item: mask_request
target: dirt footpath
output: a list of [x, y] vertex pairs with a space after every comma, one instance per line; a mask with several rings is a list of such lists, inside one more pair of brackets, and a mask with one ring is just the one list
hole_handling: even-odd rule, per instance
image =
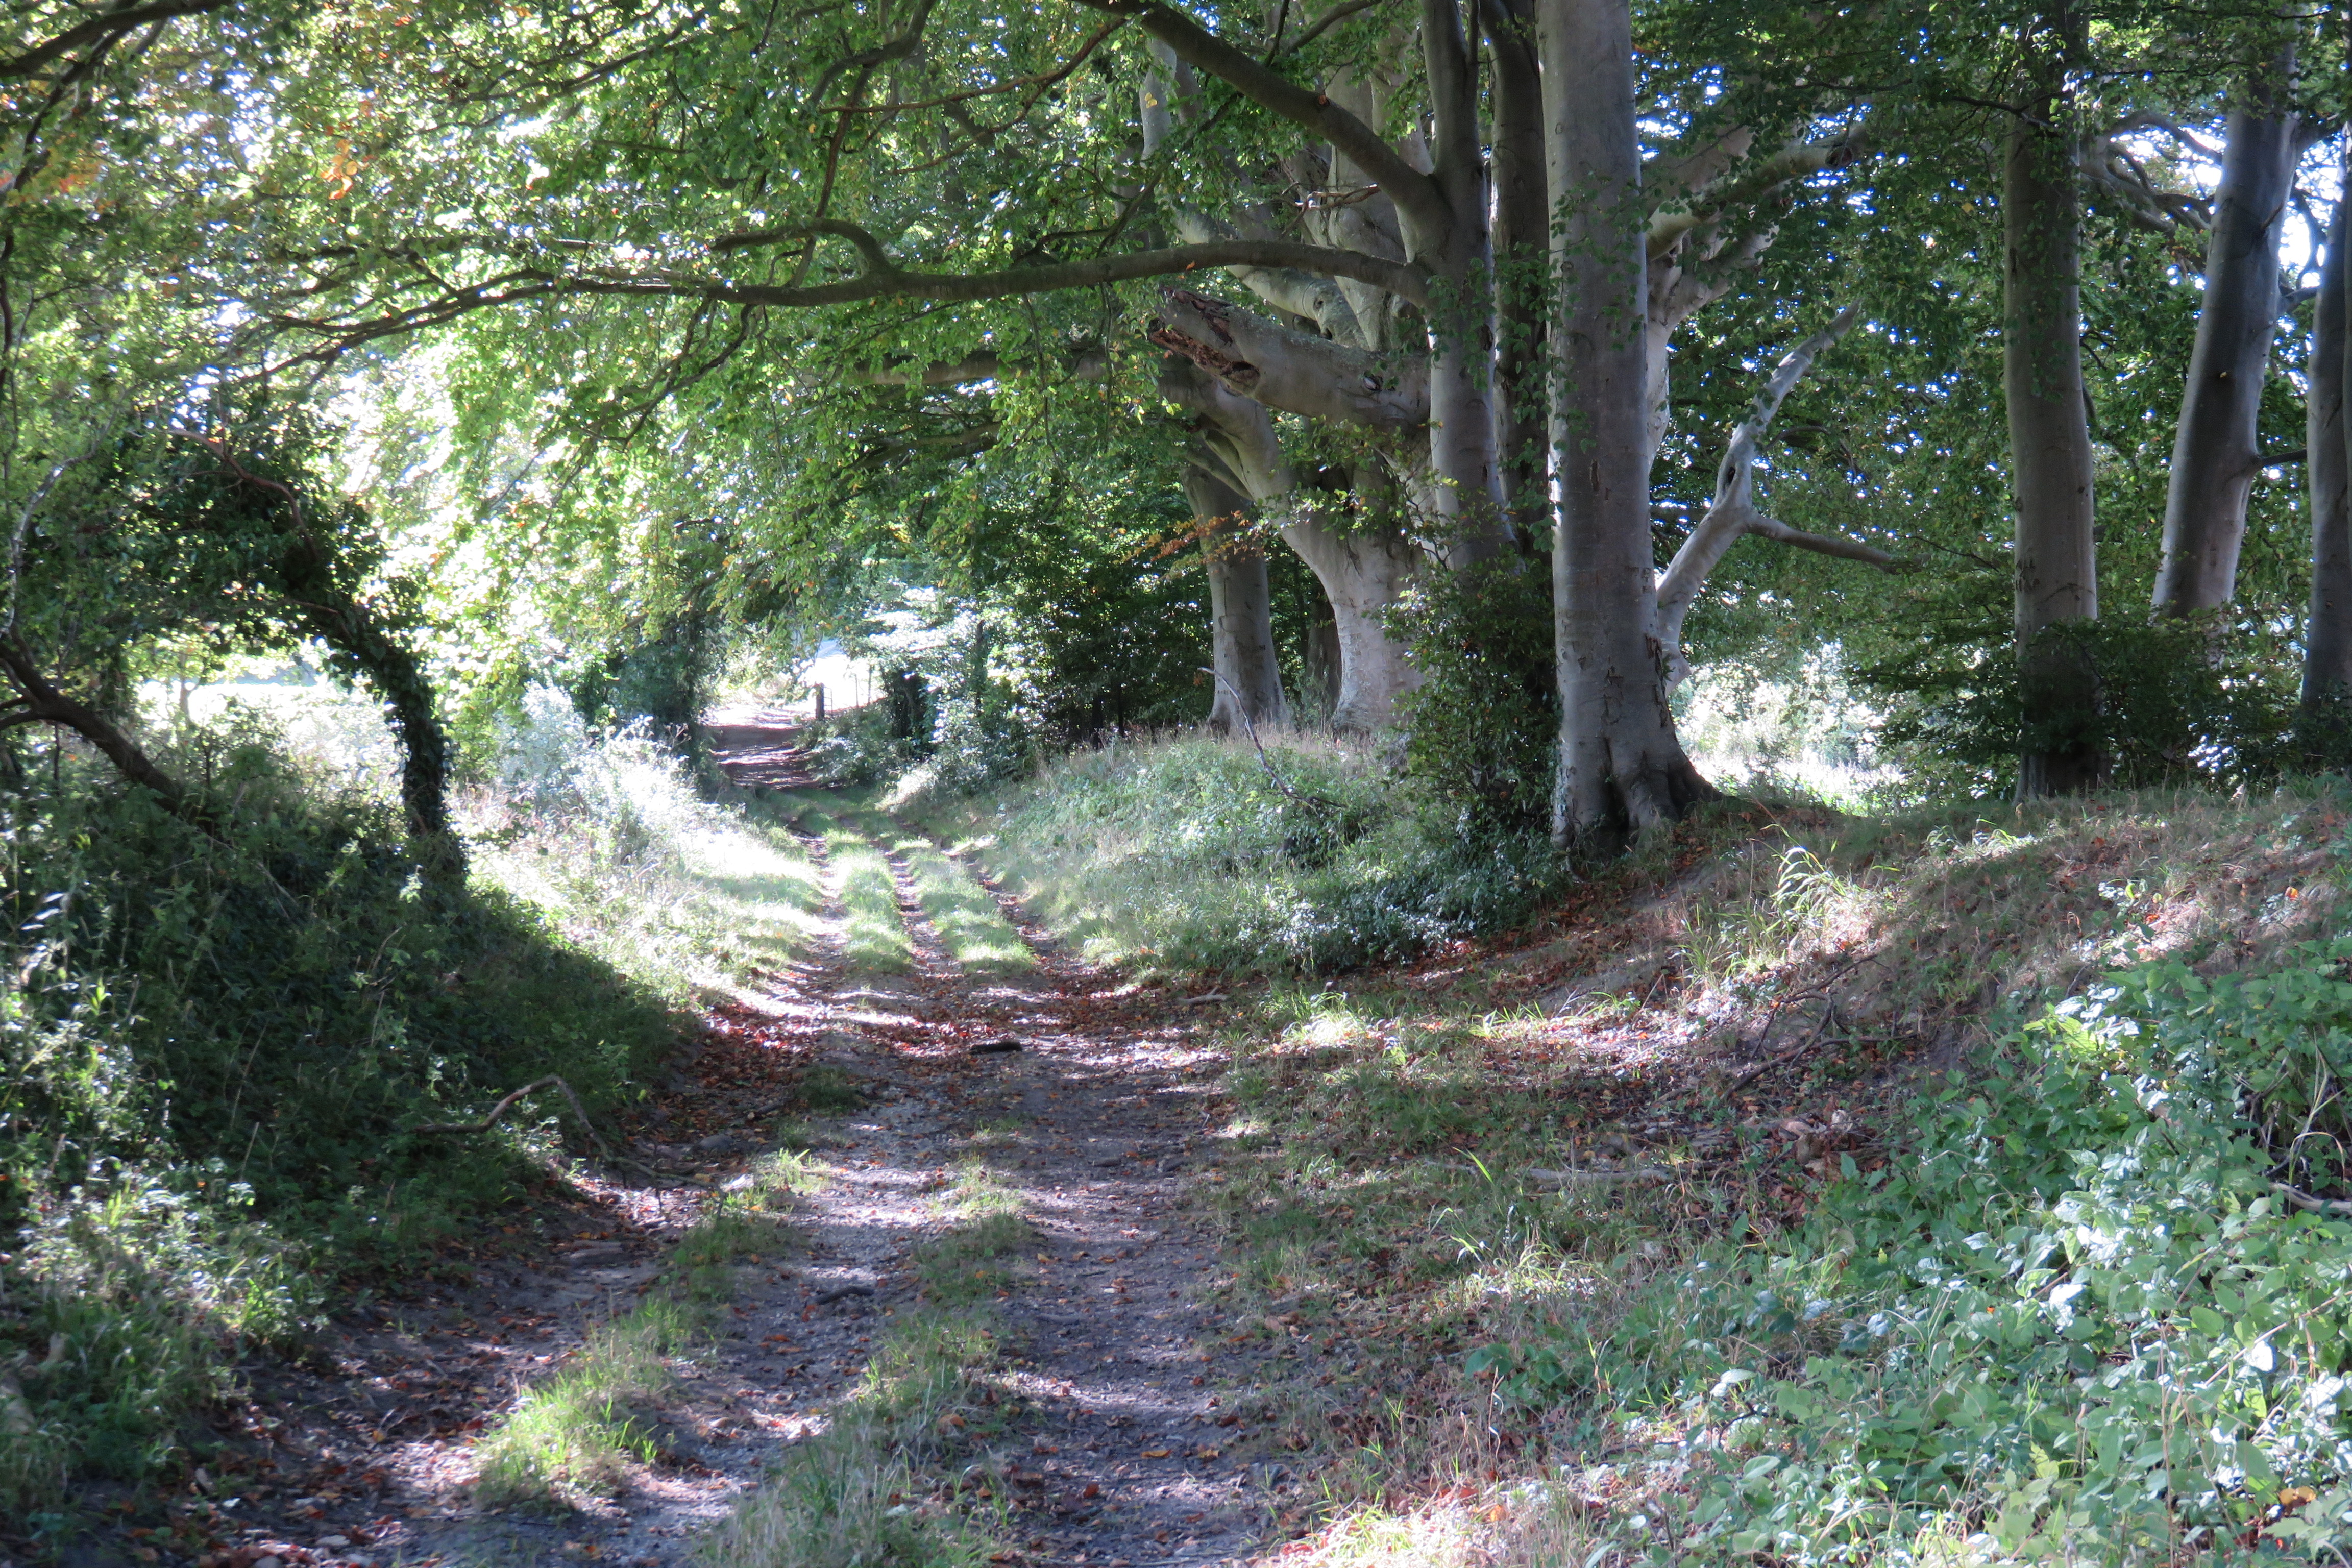
[[[1300, 1479], [1230, 1405], [1238, 1371], [1198, 1298], [1215, 1268], [1213, 1244], [1191, 1215], [1187, 1192], [1220, 1162], [1208, 1007], [1130, 985], [1059, 953], [998, 896], [1040, 963], [1018, 980], [969, 978], [948, 957], [909, 894], [902, 899], [917, 973], [881, 978], [845, 973], [828, 955], [766, 977], [743, 1005], [719, 1008], [636, 1127], [630, 1158], [478, 1248], [474, 1283], [461, 1289], [420, 1286], [344, 1316], [309, 1370], [257, 1362], [238, 1454], [175, 1507], [175, 1527], [143, 1537], [142, 1550], [83, 1559], [236, 1565], [682, 1563], [781, 1456], [820, 1432], [859, 1380], [889, 1318], [917, 1302], [908, 1253], [952, 1222], [941, 1197], [953, 1161], [978, 1156], [1020, 1197], [1039, 1238], [992, 1310], [1008, 1331], [993, 1382], [1024, 1415], [957, 1465], [983, 1461], [1012, 1483], [991, 1528], [1016, 1563], [1177, 1564], [1243, 1558]], [[478, 1438], [578, 1350], [589, 1328], [633, 1306], [677, 1235], [761, 1152], [803, 1075], [820, 1063], [857, 1088], [862, 1106], [817, 1124], [824, 1184], [788, 1211], [798, 1243], [767, 1264], [742, 1268], [715, 1344], [673, 1361], [676, 1388], [660, 1401], [652, 1459], [567, 1507], [481, 1506], [471, 1493]]]

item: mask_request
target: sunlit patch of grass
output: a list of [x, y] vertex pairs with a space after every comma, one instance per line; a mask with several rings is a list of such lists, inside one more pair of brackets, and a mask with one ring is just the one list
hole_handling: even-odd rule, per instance
[[914, 966], [912, 946], [900, 909], [897, 884], [884, 854], [862, 834], [823, 813], [806, 812], [800, 817], [803, 826], [819, 834], [824, 845], [844, 917], [841, 931], [842, 955], [848, 968], [858, 973], [887, 974], [909, 973]]
[[858, 815], [857, 825], [892, 850], [910, 872], [923, 910], [950, 955], [964, 971], [985, 977], [1026, 973], [1035, 967], [1035, 957], [988, 892], [928, 840], [877, 812]]
[[772, 968], [810, 955], [822, 928], [823, 891], [815, 867], [790, 832], [740, 807], [704, 801], [679, 760], [652, 739], [633, 733], [600, 738], [551, 721], [538, 740], [544, 773], [461, 790], [456, 803], [476, 878], [497, 884], [545, 914], [574, 942], [676, 1002], [735, 984], [754, 968]]
[[480, 1466], [478, 1491], [485, 1500], [551, 1500], [566, 1489], [592, 1493], [608, 1490], [618, 1484], [629, 1459], [647, 1460], [652, 1455], [650, 1426], [640, 1407], [669, 1387], [674, 1379], [666, 1359], [686, 1346], [694, 1332], [693, 1312], [682, 1302], [656, 1296], [625, 1317], [593, 1329], [572, 1362], [551, 1379], [526, 1393], [515, 1409], [483, 1439], [476, 1451]]

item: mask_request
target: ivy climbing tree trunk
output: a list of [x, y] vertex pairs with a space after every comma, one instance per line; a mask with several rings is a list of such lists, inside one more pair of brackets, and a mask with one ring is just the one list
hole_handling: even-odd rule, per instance
[[1287, 727], [1289, 721], [1272, 625], [1272, 597], [1264, 550], [1247, 531], [1250, 510], [1248, 500], [1203, 464], [1195, 461], [1185, 468], [1183, 485], [1202, 544], [1211, 594], [1212, 665], [1219, 679], [1205, 724], [1212, 731], [1231, 731], [1247, 725], [1261, 729]]
[[2339, 197], [2329, 226], [2315, 315], [2306, 404], [2306, 452], [2313, 569], [2302, 689], [2306, 750], [2341, 761], [2348, 737], [2342, 731], [2347, 710], [2352, 710], [2352, 450], [2347, 450], [2347, 327], [2352, 306], [2346, 297], [2352, 277], [2345, 251], [2352, 232], [2352, 192]]
[[1713, 793], [1683, 752], [1667, 705], [1667, 657], [1656, 636], [1654, 565], [1651, 533], [1646, 353], [1646, 221], [1642, 203], [1628, 0], [1541, 0], [1538, 10], [1549, 187], [1563, 216], [1553, 236], [1560, 296], [1555, 324], [1558, 377], [1552, 432], [1557, 535], [1552, 565], [1562, 727], [1553, 821], [1555, 838], [1576, 847], [1606, 847], [1633, 832], [1674, 820]]
[[2004, 163], [2004, 382], [2016, 506], [2014, 625], [2024, 709], [2018, 793], [2025, 798], [2079, 792], [2098, 784], [2105, 766], [2095, 732], [2099, 701], [2098, 673], [2084, 649], [2056, 628], [2097, 617], [2093, 464], [2079, 342], [2079, 200], [2066, 124], [2061, 51], [2072, 22], [2062, 8], [2035, 26], [2026, 102], [2011, 119]]
[[2289, 105], [2294, 56], [2291, 48], [2248, 76], [2228, 117], [2227, 138], [2207, 248], [2204, 288], [2169, 473], [2162, 554], [2153, 600], [2159, 610], [2179, 615], [2217, 608], [2231, 602], [2259, 457], [2258, 413], [2280, 307], [2279, 247], [2300, 148], [2298, 118]]

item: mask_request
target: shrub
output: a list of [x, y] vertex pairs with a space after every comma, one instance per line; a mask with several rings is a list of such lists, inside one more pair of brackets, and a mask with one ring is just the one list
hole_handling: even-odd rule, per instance
[[1409, 638], [1423, 684], [1402, 699], [1405, 775], [1451, 826], [1466, 835], [1524, 835], [1549, 827], [1559, 728], [1550, 583], [1543, 562], [1506, 555], [1459, 572], [1425, 573], [1391, 615], [1391, 630]]
[[2208, 616], [2066, 623], [2043, 633], [2051, 652], [2087, 663], [2096, 674], [2098, 700], [2093, 712], [2054, 713], [2034, 700], [2004, 634], [1990, 625], [1931, 626], [1901, 653], [1857, 671], [1862, 682], [1902, 701], [1882, 735], [1886, 746], [1907, 754], [1910, 793], [1923, 800], [1956, 792], [1999, 795], [2013, 792], [2020, 752], [2063, 752], [2082, 744], [2095, 747], [2107, 758], [2110, 783], [2125, 788], [2200, 782], [2230, 787], [2272, 780], [2299, 761], [2296, 672], [2272, 628], [2231, 626]]
[[1311, 972], [1412, 953], [1434, 942], [1520, 920], [1559, 886], [1559, 859], [1539, 837], [1489, 835], [1475, 840], [1416, 819], [1381, 770], [1357, 752], [1298, 741], [1268, 748], [1279, 786], [1247, 742], [1196, 738], [1116, 747], [1059, 760], [1004, 794], [935, 809], [939, 824], [971, 838], [988, 861], [1020, 882], [1049, 925], [1079, 937], [1096, 953], [1181, 969]]

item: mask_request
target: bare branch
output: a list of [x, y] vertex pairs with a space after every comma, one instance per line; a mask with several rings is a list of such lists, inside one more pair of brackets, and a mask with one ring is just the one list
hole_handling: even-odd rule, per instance
[[1689, 609], [1714, 568], [1738, 540], [1752, 533], [1801, 549], [1861, 561], [1888, 571], [1902, 569], [1897, 559], [1854, 541], [1805, 533], [1759, 513], [1753, 503], [1753, 473], [1758, 447], [1787, 396], [1819, 355], [1836, 343], [1860, 318], [1860, 305], [1849, 305], [1823, 330], [1804, 340], [1782, 358], [1757, 397], [1747, 418], [1736, 426], [1717, 471], [1715, 497], [1658, 581], [1656, 634], [1670, 660], [1670, 682], [1679, 682], [1689, 671], [1681, 650], [1681, 628]]
[[129, 33], [153, 23], [166, 22], [181, 16], [205, 14], [226, 8], [231, 0], [156, 0], [152, 4], [121, 6], [93, 17], [11, 59], [0, 62], [0, 81], [37, 77], [49, 62], [91, 43], [109, 46]]
[[1648, 227], [1647, 253], [1653, 260], [1663, 257], [1690, 232], [1719, 220], [1728, 209], [1757, 201], [1793, 181], [1827, 170], [1843, 168], [1859, 158], [1866, 149], [1860, 127], [1822, 142], [1791, 142], [1772, 154], [1734, 169], [1708, 183], [1686, 198], [1653, 215]]
[[517, 1101], [539, 1090], [551, 1087], [561, 1090], [592, 1142], [608, 1157], [613, 1151], [596, 1129], [574, 1090], [562, 1078], [550, 1075], [507, 1094], [480, 1121], [467, 1123], [425, 1123], [408, 1128], [409, 1132], [420, 1134], [475, 1134], [489, 1131]]

